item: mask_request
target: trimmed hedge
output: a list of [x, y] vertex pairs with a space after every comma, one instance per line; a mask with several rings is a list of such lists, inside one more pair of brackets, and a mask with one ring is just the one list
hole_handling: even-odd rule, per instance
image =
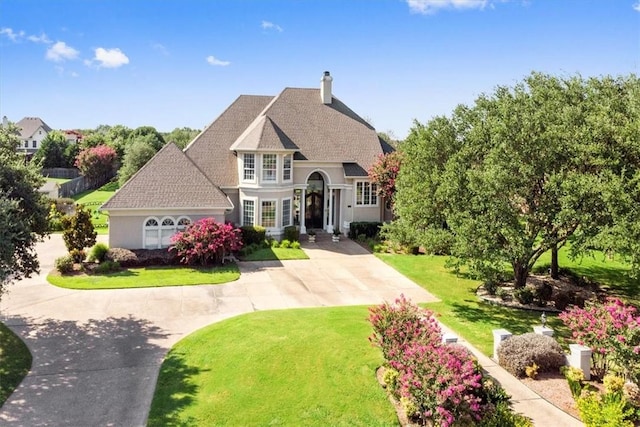
[[290, 242], [299, 241], [299, 231], [296, 226], [286, 226], [284, 230], [284, 240], [288, 240]]
[[376, 238], [379, 234], [382, 223], [380, 222], [351, 222], [348, 237], [352, 238], [356, 238], [361, 235], [364, 235], [368, 238]]
[[266, 237], [266, 229], [261, 226], [243, 226], [239, 228], [241, 229], [243, 245], [246, 246], [253, 244], [261, 245], [265, 241]]
[[534, 362], [538, 366], [539, 372], [556, 372], [559, 368], [565, 364], [565, 356], [563, 351], [559, 344], [551, 337], [539, 334], [531, 333], [513, 336], [502, 342], [498, 348], [497, 354], [500, 365], [516, 377], [524, 377], [526, 374], [526, 367], [533, 366]]

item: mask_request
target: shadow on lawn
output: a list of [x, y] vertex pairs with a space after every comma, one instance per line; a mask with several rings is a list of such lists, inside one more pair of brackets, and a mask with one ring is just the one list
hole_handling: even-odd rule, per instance
[[570, 268], [575, 274], [586, 277], [599, 284], [608, 290], [609, 294], [613, 296], [619, 296], [637, 304], [640, 303], [640, 278], [633, 279], [630, 275], [630, 271], [626, 269], [604, 266], [589, 266], [577, 265]]

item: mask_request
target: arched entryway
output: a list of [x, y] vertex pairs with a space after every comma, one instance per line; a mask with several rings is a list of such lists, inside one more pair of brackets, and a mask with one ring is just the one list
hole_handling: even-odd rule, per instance
[[305, 199], [305, 227], [308, 229], [322, 229], [324, 224], [323, 222], [324, 202], [324, 189], [325, 185], [323, 176], [319, 172], [314, 172], [309, 177], [307, 181], [307, 189]]

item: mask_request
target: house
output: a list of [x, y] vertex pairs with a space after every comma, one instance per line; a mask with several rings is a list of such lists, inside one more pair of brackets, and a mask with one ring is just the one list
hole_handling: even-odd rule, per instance
[[138, 248], [157, 248], [169, 246], [171, 236], [191, 222], [204, 217], [210, 217], [240, 225], [261, 225], [275, 238], [281, 237], [286, 226], [296, 225], [304, 235], [309, 229], [332, 231], [337, 227], [346, 231], [352, 221], [379, 221], [389, 218], [391, 214], [386, 205], [376, 194], [376, 187], [368, 178], [367, 171], [380, 154], [392, 151], [391, 147], [379, 138], [374, 128], [332, 94], [332, 77], [325, 71], [318, 89], [286, 88], [277, 96], [241, 95], [182, 151], [172, 143], [166, 145], [117, 192], [100, 208], [110, 215], [109, 238], [111, 247]]
[[43, 120], [37, 117], [26, 117], [15, 124], [20, 133], [19, 137], [21, 142], [19, 150], [24, 152], [28, 155], [33, 155], [38, 149], [42, 141], [52, 130]]
[[65, 130], [61, 131], [65, 137], [66, 141], [69, 143], [76, 144], [82, 141], [83, 135], [79, 131], [73, 130]]

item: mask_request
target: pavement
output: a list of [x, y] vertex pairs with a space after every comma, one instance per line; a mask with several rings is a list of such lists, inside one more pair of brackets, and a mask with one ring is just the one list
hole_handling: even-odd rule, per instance
[[[260, 310], [351, 305], [371, 305], [393, 300], [402, 294], [417, 303], [435, 302], [436, 298], [350, 240], [334, 243], [319, 236], [317, 243], [302, 243], [309, 260], [239, 263], [242, 277], [237, 281], [222, 285], [214, 285], [91, 291], [61, 289], [47, 283], [46, 274], [53, 269], [54, 260], [65, 252], [61, 236], [55, 235], [37, 246], [42, 274], [12, 285], [0, 302], [0, 320], [22, 338], [33, 355], [32, 369], [0, 410], [0, 424], [4, 426], [144, 426], [146, 422], [160, 366], [168, 350], [180, 339], [209, 324], [241, 314]], [[473, 349], [485, 369], [501, 383], [513, 397], [515, 409], [532, 418], [537, 426], [578, 426], [582, 424], [540, 397], [489, 359]]]

